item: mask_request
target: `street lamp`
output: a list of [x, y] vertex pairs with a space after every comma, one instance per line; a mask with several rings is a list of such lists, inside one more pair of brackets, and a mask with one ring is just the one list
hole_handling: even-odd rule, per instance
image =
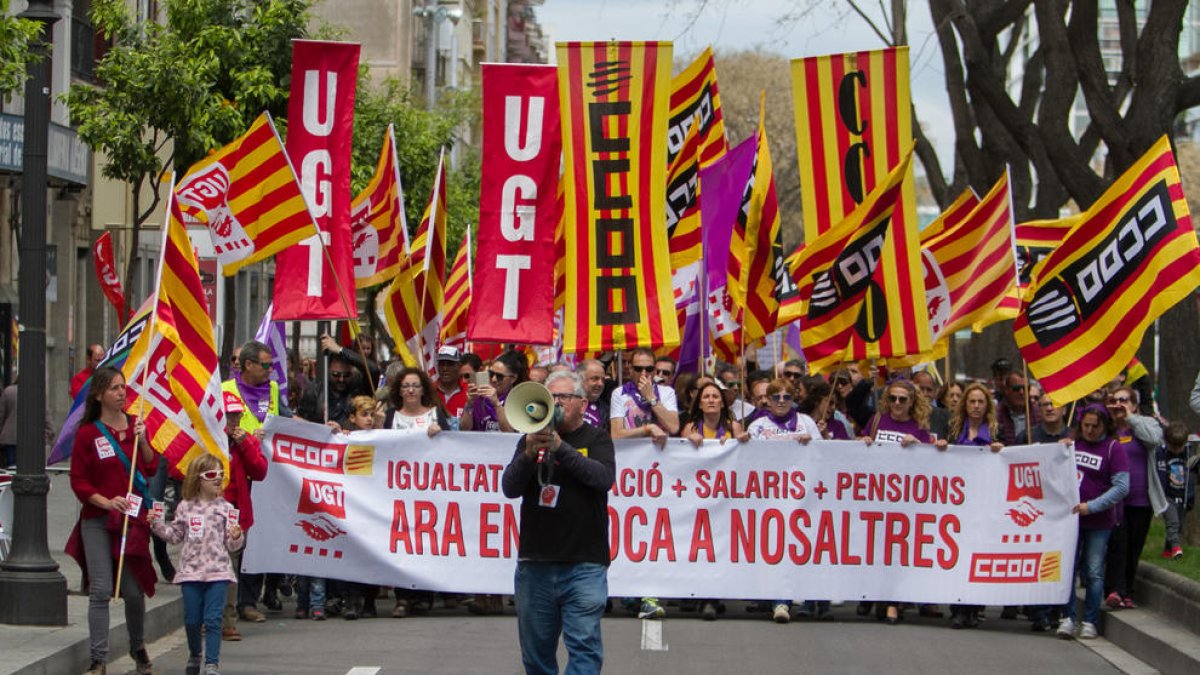
[[39, 22], [39, 35], [31, 44], [24, 98], [25, 106], [25, 128], [22, 171], [19, 297], [22, 328], [20, 342], [19, 370], [22, 374], [18, 404], [17, 472], [12, 483], [14, 498], [13, 544], [10, 557], [0, 563], [0, 623], [27, 625], [65, 625], [67, 621], [66, 580], [49, 553], [47, 535], [47, 495], [50, 483], [45, 468], [46, 379], [45, 374], [46, 338], [46, 307], [45, 284], [46, 260], [47, 156], [48, 150], [52, 48], [51, 25], [59, 19], [50, 2], [33, 0], [19, 17]]
[[436, 105], [436, 88], [435, 83], [438, 35], [437, 30], [438, 24], [449, 19], [455, 26], [463, 16], [463, 11], [461, 7], [451, 7], [439, 5], [436, 0], [430, 0], [427, 5], [414, 7], [412, 12], [415, 16], [427, 19], [425, 83], [427, 106], [431, 111]]

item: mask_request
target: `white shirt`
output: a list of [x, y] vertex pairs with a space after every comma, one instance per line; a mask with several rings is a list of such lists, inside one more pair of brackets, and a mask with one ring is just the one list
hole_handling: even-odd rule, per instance
[[[610, 419], [624, 419], [626, 429], [636, 429], [647, 423], [657, 424], [658, 422], [653, 413], [644, 411], [640, 408], [632, 397], [626, 395], [621, 387], [617, 387], [612, 393], [610, 401]], [[669, 386], [660, 384], [655, 386], [661, 404], [668, 412], [677, 412], [677, 402], [675, 390]]]
[[749, 427], [748, 432], [753, 439], [777, 440], [794, 439], [805, 434], [814, 439], [822, 439], [822, 433], [814, 420], [806, 414], [796, 412], [797, 416], [796, 431], [789, 431], [776, 424], [769, 415], [765, 415], [754, 421]]
[[397, 409], [393, 416], [393, 422], [392, 429], [397, 430], [411, 432], [427, 432], [431, 425], [436, 424], [437, 418], [437, 412], [436, 408], [431, 408], [423, 414], [416, 416], [410, 416]]

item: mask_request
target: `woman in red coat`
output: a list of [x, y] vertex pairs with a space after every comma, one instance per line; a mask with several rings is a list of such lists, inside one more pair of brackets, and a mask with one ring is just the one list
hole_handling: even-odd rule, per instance
[[[90, 638], [91, 666], [87, 672], [103, 674], [108, 656], [109, 606], [112, 596], [125, 512], [131, 508], [127, 495], [131, 459], [135, 461], [139, 476], [135, 478], [134, 495], [146, 492], [145, 476], [152, 474], [158, 459], [145, 437], [144, 424], [124, 412], [126, 395], [124, 376], [111, 366], [95, 370], [88, 391], [84, 414], [74, 439], [70, 472], [71, 487], [82, 505], [79, 521], [66, 547], [84, 569], [85, 583], [90, 580], [88, 621]], [[121, 581], [131, 654], [139, 674], [153, 672], [144, 645], [145, 595], [153, 595], [156, 578], [151, 563], [146, 512], [150, 507], [149, 499], [144, 499], [137, 513], [128, 519], [128, 532], [124, 551], [125, 565]]]

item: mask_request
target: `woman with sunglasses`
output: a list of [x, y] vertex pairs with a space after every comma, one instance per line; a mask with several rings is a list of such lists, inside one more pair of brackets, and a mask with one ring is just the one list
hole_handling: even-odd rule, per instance
[[[1128, 458], [1112, 435], [1115, 429], [1111, 415], [1102, 405], [1090, 404], [1082, 410], [1074, 431], [1075, 439], [1065, 438], [1062, 443], [1073, 445], [1079, 486], [1079, 503], [1072, 510], [1080, 515], [1077, 549], [1072, 559], [1070, 579], [1074, 580], [1079, 572], [1085, 588], [1084, 614], [1078, 637], [1082, 639], [1095, 639], [1098, 635], [1097, 628], [1104, 588], [1104, 559], [1111, 533], [1117, 523], [1116, 507], [1129, 492], [1129, 473]], [[1061, 639], [1077, 637], [1075, 585], [1072, 581], [1066, 603], [1063, 607], [1063, 619], [1055, 632]]]
[[222, 614], [228, 585], [235, 582], [230, 553], [241, 548], [246, 542], [238, 522], [239, 512], [222, 497], [224, 476], [221, 460], [217, 456], [206, 453], [190, 461], [182, 488], [182, 499], [171, 522], [164, 522], [153, 510], [148, 517], [153, 531], [171, 544], [182, 544], [179, 568], [173, 582], [181, 586], [184, 603], [184, 623], [189, 654], [185, 672], [189, 675], [200, 675], [202, 659], [205, 675], [218, 675], [222, 634]]
[[504, 411], [504, 403], [509, 392], [514, 386], [528, 380], [528, 363], [524, 355], [514, 350], [508, 350], [499, 355], [485, 371], [489, 376], [489, 385], [469, 384], [467, 390], [467, 403], [460, 418], [460, 431], [495, 431], [514, 432], [513, 427], [509, 423]]
[[[146, 476], [154, 472], [158, 459], [145, 436], [145, 425], [125, 412], [126, 386], [122, 372], [110, 367], [102, 367], [93, 372], [81, 422], [74, 438], [70, 471], [71, 488], [82, 504], [79, 519], [67, 543], [67, 552], [78, 561], [84, 572], [84, 586], [89, 589], [88, 622], [91, 664], [87, 673], [104, 675], [108, 658], [109, 614], [125, 515], [131, 508], [127, 490], [132, 460], [135, 473], [134, 492], [143, 496], [148, 492]], [[120, 592], [123, 599], [130, 650], [139, 674], [153, 672], [144, 641], [145, 595], [153, 596], [156, 577], [151, 563], [148, 526], [144, 514], [150, 507], [150, 499], [145, 499], [137, 512], [129, 516]]]
[[[930, 407], [913, 383], [907, 380], [897, 380], [888, 384], [885, 389], [880, 411], [869, 420], [860, 439], [867, 443], [899, 443], [902, 448], [918, 443], [927, 444], [932, 441], [928, 424]], [[902, 618], [899, 603], [891, 602], [876, 603], [864, 602], [859, 604], [857, 612], [861, 616], [869, 613], [874, 603], [877, 618], [895, 626]]]
[[788, 380], [780, 378], [771, 382], [767, 387], [768, 405], [768, 413], [753, 422], [748, 429], [749, 435], [756, 439], [795, 439], [804, 444], [814, 438], [822, 438], [822, 433], [815, 420], [807, 414], [801, 413], [796, 410], [792, 385]]
[[1134, 390], [1126, 385], [1111, 390], [1106, 399], [1106, 407], [1114, 422], [1114, 439], [1127, 456], [1129, 472], [1129, 494], [1117, 508], [1117, 524], [1109, 541], [1105, 573], [1106, 589], [1106, 603], [1111, 609], [1135, 607], [1132, 595], [1138, 564], [1152, 518], [1166, 510], [1167, 502], [1155, 464], [1155, 451], [1163, 442], [1163, 430], [1158, 420], [1138, 414], [1138, 398]]
[[[967, 386], [958, 406], [953, 412], [948, 425], [948, 438], [939, 440], [935, 443], [939, 450], [945, 450], [950, 444], [967, 446], [988, 447], [993, 452], [999, 452], [1005, 446], [997, 440], [998, 428], [994, 403], [990, 391], [983, 384], [973, 383]], [[984, 607], [977, 605], [950, 605], [951, 628], [957, 629], [978, 627], [978, 614]]]

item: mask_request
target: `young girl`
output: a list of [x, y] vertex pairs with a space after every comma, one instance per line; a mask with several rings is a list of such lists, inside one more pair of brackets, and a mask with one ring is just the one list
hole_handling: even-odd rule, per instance
[[201, 671], [201, 632], [204, 627], [204, 675], [218, 675], [222, 631], [222, 617], [227, 585], [235, 580], [229, 553], [244, 546], [244, 538], [231, 505], [222, 498], [224, 472], [219, 458], [209, 453], [192, 460], [183, 484], [183, 499], [177, 507], [174, 520], [168, 524], [152, 511], [149, 517], [153, 531], [170, 543], [183, 543], [179, 564], [174, 582], [181, 585], [184, 601], [185, 627], [190, 655], [186, 670], [187, 675], [198, 675]]

